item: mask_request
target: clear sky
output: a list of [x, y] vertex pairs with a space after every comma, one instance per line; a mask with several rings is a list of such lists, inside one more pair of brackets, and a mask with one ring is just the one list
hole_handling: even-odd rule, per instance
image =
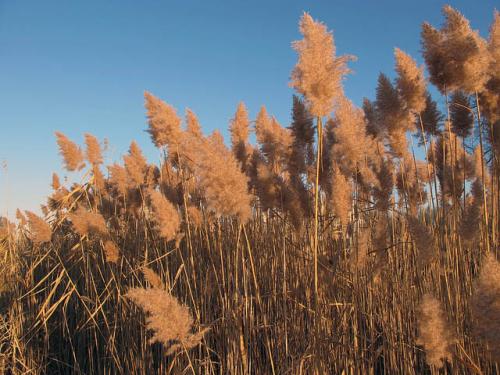
[[[350, 65], [354, 72], [345, 81], [345, 92], [358, 106], [364, 96], [373, 97], [377, 76], [380, 71], [393, 75], [393, 47], [399, 47], [420, 61], [420, 24], [425, 20], [438, 27], [442, 22], [441, 8], [446, 2], [439, 0], [405, 1], [401, 0], [357, 1], [278, 1], [104, 0], [66, 1], [42, 0], [0, 0], [0, 214], [13, 214], [15, 208], [36, 209], [48, 193], [52, 171], [62, 172], [53, 132], [59, 129], [81, 145], [85, 131], [110, 140], [109, 158], [115, 160], [126, 151], [131, 140], [136, 140], [152, 161], [157, 155], [146, 132], [143, 92], [148, 90], [176, 107], [181, 115], [187, 106], [197, 114], [206, 134], [219, 127], [227, 137], [226, 129], [239, 101], [245, 102], [253, 119], [262, 104], [285, 126], [290, 122], [292, 91], [288, 85], [290, 73], [297, 59], [290, 42], [299, 38], [298, 21], [303, 11], [324, 22], [333, 31], [338, 54], [355, 54], [359, 59]], [[483, 36], [487, 35], [498, 0], [447, 1], [462, 12]]]

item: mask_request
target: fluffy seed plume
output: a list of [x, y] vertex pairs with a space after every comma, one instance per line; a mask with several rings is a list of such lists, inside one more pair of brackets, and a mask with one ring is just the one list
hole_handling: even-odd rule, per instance
[[174, 353], [178, 350], [188, 350], [198, 345], [208, 329], [204, 329], [196, 333], [192, 333], [193, 320], [188, 307], [182, 304], [166, 290], [156, 287], [147, 289], [141, 288], [133, 288], [129, 289], [125, 296], [142, 309], [147, 314], [146, 323], [148, 329], [153, 331], [153, 336], [150, 341], [163, 343], [167, 349], [166, 354], [170, 355]]
[[32, 241], [36, 244], [40, 244], [51, 241], [52, 232], [51, 228], [47, 222], [37, 215], [30, 211], [25, 211], [28, 219], [28, 223]]
[[164, 287], [163, 280], [162, 282], [161, 278], [155, 271], [148, 267], [143, 267], [142, 270], [143, 273], [145, 278], [153, 288], [163, 289]]
[[241, 163], [243, 170], [245, 169], [247, 162], [249, 156], [247, 152], [248, 146], [249, 124], [248, 112], [243, 102], [240, 102], [238, 106], [234, 117], [230, 123], [230, 128], [232, 148], [233, 153], [238, 161]]
[[495, 361], [500, 362], [500, 264], [491, 252], [485, 258], [478, 279], [474, 282], [473, 297], [471, 302], [472, 312], [475, 319], [474, 332], [477, 338], [484, 341], [487, 345]]
[[68, 171], [74, 171], [81, 170], [85, 166], [84, 159], [84, 155], [82, 150], [73, 142], [66, 137], [63, 133], [59, 132], [55, 132], [57, 139], [57, 145], [58, 143], [60, 153], [63, 158], [64, 163], [65, 167]]
[[123, 157], [126, 171], [127, 171], [131, 181], [136, 185], [141, 185], [144, 181], [145, 175], [147, 168], [147, 161], [143, 155], [141, 150], [135, 141], [133, 141], [130, 146], [129, 150], [129, 154]]
[[351, 208], [351, 202], [352, 188], [347, 178], [341, 172], [338, 167], [334, 167], [333, 173], [332, 196], [332, 206], [335, 214], [339, 219], [342, 224], [347, 224], [349, 220], [349, 215]]
[[110, 174], [109, 180], [111, 184], [116, 190], [120, 195], [125, 196], [128, 189], [128, 180], [127, 173], [125, 168], [115, 163], [115, 164], [111, 165], [107, 167]]
[[118, 262], [119, 258], [119, 250], [115, 243], [111, 240], [107, 240], [104, 244], [104, 251], [106, 259], [107, 262], [116, 263]]
[[342, 81], [345, 74], [349, 72], [346, 63], [354, 58], [349, 56], [336, 57], [334, 41], [332, 33], [328, 31], [325, 25], [313, 19], [308, 13], [304, 13], [299, 24], [300, 31], [303, 36], [302, 40], [293, 42], [292, 46], [297, 52], [299, 56], [298, 61], [292, 73], [292, 77], [291, 86], [304, 96], [308, 105], [311, 114], [316, 117], [320, 117], [325, 116], [332, 111], [336, 99], [343, 95]]
[[101, 214], [89, 211], [84, 208], [80, 206], [77, 210], [69, 214], [68, 216], [71, 221], [73, 226], [77, 233], [81, 236], [90, 235], [88, 234], [94, 233], [98, 235], [103, 236], [107, 235], [108, 231], [105, 220]]
[[425, 101], [426, 87], [423, 70], [423, 67], [418, 67], [415, 61], [407, 54], [398, 48], [395, 49], [396, 68], [397, 76], [396, 83], [398, 91], [402, 99], [405, 104], [406, 110], [415, 113], [419, 113], [423, 111], [425, 107]]
[[57, 174], [55, 173], [53, 173], [52, 176], [52, 182], [51, 187], [52, 185], [53, 190], [57, 190], [61, 187], [60, 180]]
[[175, 109], [171, 106], [158, 98], [147, 92], [145, 92], [145, 104], [147, 111], [147, 115], [149, 127], [148, 132], [151, 136], [153, 142], [157, 148], [168, 145], [170, 147], [179, 144], [181, 136], [181, 120], [178, 116]]
[[452, 342], [453, 342], [451, 329], [446, 321], [444, 312], [439, 301], [430, 294], [425, 294], [418, 308], [417, 316], [418, 326], [418, 333], [417, 344], [422, 345], [425, 350], [427, 364], [440, 368], [444, 365], [443, 361], [451, 359]]
[[454, 133], [461, 138], [465, 138], [471, 135], [471, 132], [473, 128], [474, 116], [470, 104], [469, 98], [466, 94], [461, 91], [457, 91], [452, 95], [450, 106], [451, 127]]
[[178, 211], [175, 208], [160, 192], [154, 190], [150, 190], [149, 195], [153, 212], [153, 218], [157, 226], [157, 229], [161, 237], [168, 241], [175, 239], [177, 233], [180, 225], [180, 219]]
[[188, 108], [187, 107], [185, 116], [186, 122], [186, 130], [193, 135], [198, 137], [202, 136], [201, 126], [200, 125], [198, 119], [196, 115], [193, 111]]
[[458, 11], [447, 5], [443, 9], [445, 23], [439, 31], [427, 23], [423, 23], [421, 35], [422, 39], [423, 55], [430, 74], [430, 80], [443, 94], [460, 89], [468, 93], [472, 93], [483, 88], [488, 78], [488, 69], [491, 58], [488, 52], [486, 41], [479, 36], [478, 32], [471, 29], [468, 20]]
[[97, 166], [103, 163], [103, 158], [100, 145], [98, 139], [91, 134], [87, 133], [85, 135], [86, 153], [86, 157], [90, 164]]

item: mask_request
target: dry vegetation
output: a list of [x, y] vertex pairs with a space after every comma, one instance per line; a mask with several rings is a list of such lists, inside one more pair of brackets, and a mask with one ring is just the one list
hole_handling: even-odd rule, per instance
[[[252, 127], [244, 104], [240, 103], [230, 124], [231, 148], [226, 147], [219, 132], [204, 136], [195, 113], [186, 111], [185, 126], [174, 108], [151, 94], [144, 94], [150, 137], [162, 156], [160, 165], [149, 165], [135, 141], [122, 163], [110, 165], [104, 174], [102, 148], [96, 137], [86, 133], [84, 149], [59, 132], [55, 134], [67, 171], [84, 171], [84, 182], [65, 187], [54, 174], [52, 194], [43, 208], [44, 217], [17, 211], [18, 224], [0, 221], [1, 263], [0, 368], [7, 374], [92, 373], [308, 374], [457, 373], [498, 374], [500, 361], [500, 265], [498, 261], [500, 150], [500, 16], [496, 11], [488, 40], [483, 40], [458, 11], [445, 6], [443, 26], [438, 29], [424, 22], [421, 36], [423, 56], [429, 77], [403, 50], [395, 49], [395, 81], [380, 74], [374, 102], [366, 99], [359, 109], [343, 95], [342, 83], [351, 56], [336, 56], [333, 36], [325, 26], [304, 13], [299, 24], [303, 39], [292, 44], [299, 57], [290, 82], [299, 95], [293, 98], [292, 123], [285, 128], [262, 107]], [[436, 87], [444, 105], [439, 107], [428, 92], [427, 80]], [[257, 144], [249, 144], [249, 132], [255, 132]], [[417, 160], [418, 150], [424, 150], [424, 160]]]

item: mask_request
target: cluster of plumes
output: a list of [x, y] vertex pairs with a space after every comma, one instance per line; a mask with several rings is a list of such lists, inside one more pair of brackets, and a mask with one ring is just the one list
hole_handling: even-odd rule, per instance
[[487, 42], [479, 36], [478, 32], [471, 29], [468, 20], [456, 10], [449, 6], [444, 6], [443, 11], [445, 18], [444, 26], [439, 30], [425, 22], [422, 27], [422, 41], [423, 55], [430, 74], [430, 81], [444, 94], [460, 89], [468, 93], [475, 93], [483, 88], [488, 79], [491, 56], [488, 50]]
[[487, 344], [494, 360], [500, 363], [500, 264], [492, 253], [488, 253], [485, 258], [479, 276], [474, 285], [473, 297], [471, 303], [472, 312], [475, 320], [474, 328], [474, 332], [477, 338]]
[[307, 103], [311, 114], [316, 117], [322, 117], [328, 115], [332, 110], [336, 99], [340, 98], [343, 94], [342, 80], [345, 74], [349, 71], [346, 64], [353, 57], [347, 56], [335, 57], [335, 47], [332, 33], [328, 31], [325, 25], [313, 19], [308, 13], [304, 13], [300, 21], [300, 31], [304, 38], [293, 43], [293, 48], [298, 52], [299, 58], [297, 63], [292, 73], [292, 80], [291, 85], [301, 94], [305, 97]]
[[153, 288], [130, 288], [124, 296], [129, 299], [143, 310], [147, 315], [146, 321], [147, 329], [153, 331], [153, 335], [151, 339], [151, 343], [158, 342], [162, 343], [166, 348], [166, 355], [171, 355], [178, 351], [188, 350], [200, 344], [203, 337], [209, 329], [205, 328], [195, 333], [192, 332], [194, 322], [188, 307], [180, 303], [171, 293], [164, 289], [161, 279], [153, 270], [147, 268], [143, 271], [147, 280]]
[[426, 357], [426, 362], [430, 365], [440, 369], [444, 364], [444, 360], [450, 360], [452, 356], [453, 335], [450, 326], [446, 320], [446, 316], [444, 311], [441, 306], [440, 302], [433, 296], [429, 294], [425, 294], [418, 308], [417, 316], [418, 326], [418, 333], [417, 344], [424, 346]]
[[[146, 93], [146, 107], [148, 111], [149, 131], [156, 146], [167, 145], [169, 150], [173, 170], [181, 175], [181, 185], [187, 185], [189, 180], [192, 187], [201, 191], [203, 201], [209, 210], [220, 216], [237, 216], [243, 223], [249, 218], [251, 213], [247, 179], [242, 172], [237, 160], [224, 144], [219, 133], [215, 132], [209, 137], [204, 137], [201, 133], [197, 120], [192, 112], [188, 111], [188, 129], [185, 131], [180, 128], [181, 121], [177, 116], [173, 108], [150, 94]], [[244, 144], [244, 132], [240, 128], [239, 136]], [[185, 186], [185, 195], [191, 195], [191, 191]]]

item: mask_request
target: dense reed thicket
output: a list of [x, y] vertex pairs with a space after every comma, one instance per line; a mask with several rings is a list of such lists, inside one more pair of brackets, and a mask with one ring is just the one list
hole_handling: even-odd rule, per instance
[[[58, 131], [57, 140], [66, 171], [83, 171], [83, 181], [66, 187], [54, 173], [52, 181], [53, 192], [43, 209], [43, 217], [18, 210], [16, 225], [3, 218], [0, 223], [1, 282], [0, 367], [4, 373], [152, 374], [156, 373], [245, 374], [390, 374], [403, 373], [498, 374], [500, 361], [500, 264], [497, 259], [500, 199], [500, 14], [495, 12], [488, 41], [482, 38], [456, 9], [444, 7], [444, 24], [438, 29], [424, 22], [421, 36], [423, 56], [428, 76], [405, 51], [395, 48], [395, 81], [380, 73], [373, 101], [365, 99], [360, 109], [344, 96], [342, 83], [352, 56], [336, 56], [332, 32], [305, 12], [299, 23], [303, 39], [292, 44], [299, 57], [290, 79], [298, 95], [293, 98], [291, 125], [284, 127], [263, 106], [254, 122], [241, 102], [229, 124], [231, 147], [226, 146], [219, 132], [205, 136], [195, 114], [187, 109], [184, 123], [174, 108], [148, 92], [144, 93], [149, 135], [162, 156], [159, 165], [149, 164], [137, 143], [132, 142], [122, 164], [103, 165], [103, 145], [93, 136], [86, 133], [84, 149]], [[442, 98], [431, 98], [427, 81], [434, 85]], [[255, 133], [257, 144], [248, 141], [251, 131]]]

